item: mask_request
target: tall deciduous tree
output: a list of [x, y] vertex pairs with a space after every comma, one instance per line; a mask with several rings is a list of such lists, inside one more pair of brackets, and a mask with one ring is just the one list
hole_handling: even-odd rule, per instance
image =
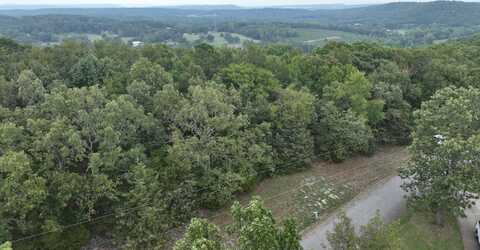
[[367, 123], [366, 119], [362, 117], [358, 117], [355, 113], [350, 110], [342, 110], [338, 108], [331, 102], [321, 103], [319, 105], [319, 116], [314, 128], [316, 150], [318, 154], [335, 161], [342, 161], [352, 154], [357, 153], [369, 153], [371, 150], [371, 143], [373, 139], [373, 135], [371, 130]]
[[411, 162], [410, 166], [402, 170], [401, 175], [405, 180], [403, 188], [410, 192], [412, 204], [421, 205], [437, 213], [437, 224], [443, 224], [443, 214], [447, 212], [456, 215], [462, 215], [465, 208], [473, 204], [473, 199], [480, 186], [480, 90], [472, 88], [458, 88], [448, 87], [439, 91], [428, 101], [423, 103], [421, 109], [415, 113], [416, 125], [413, 135], [413, 142], [410, 148], [411, 156]]
[[413, 124], [413, 120], [411, 104], [419, 106], [418, 102], [420, 99], [421, 91], [418, 86], [411, 83], [407, 70], [401, 70], [394, 62], [384, 62], [369, 76], [373, 84], [373, 96], [374, 98], [383, 100], [385, 104], [383, 108], [385, 115], [384, 119], [375, 125], [376, 134], [377, 140], [383, 143], [393, 143], [406, 144], [410, 142], [409, 139]]
[[0, 250], [12, 250], [12, 244], [10, 242], [7, 242], [0, 244]]
[[279, 91], [277, 100], [273, 103], [272, 108], [273, 125], [272, 129], [273, 133], [273, 141], [272, 143], [274, 152], [275, 162], [277, 166], [277, 171], [282, 172], [288, 171], [297, 168], [305, 167], [313, 157], [313, 139], [310, 128], [314, 118], [314, 109], [315, 97], [308, 92], [301, 90], [295, 90], [291, 88], [287, 88]]
[[193, 62], [201, 67], [207, 79], [211, 79], [215, 74], [219, 70], [223, 63], [221, 59], [221, 55], [217, 49], [210, 45], [204, 43], [194, 47], [193, 55]]
[[223, 204], [230, 200], [232, 194], [252, 184], [256, 177], [256, 171], [261, 169], [262, 171], [269, 170], [271, 159], [268, 145], [256, 143], [257, 137], [265, 136], [249, 128], [249, 123], [246, 116], [235, 112], [235, 103], [238, 103], [239, 96], [237, 91], [227, 91], [223, 86], [212, 84], [207, 84], [203, 86], [195, 86], [190, 88], [188, 97], [183, 103], [173, 118], [173, 128], [172, 143], [168, 150], [168, 160], [173, 170], [178, 171], [178, 177], [190, 179], [194, 185], [202, 190], [200, 193], [202, 202], [206, 205], [215, 206]]
[[231, 64], [231, 65], [221, 70], [216, 74], [215, 79], [218, 83], [224, 84], [228, 87], [238, 90], [240, 94], [240, 111], [248, 115], [249, 120], [254, 124], [258, 124], [272, 119], [270, 109], [270, 100], [273, 99], [274, 92], [280, 87], [278, 80], [273, 75], [270, 71], [256, 67], [250, 64]]
[[384, 118], [383, 108], [384, 102], [380, 99], [372, 99], [373, 84], [357, 69], [350, 65], [345, 66], [345, 78], [333, 82], [329, 85], [325, 87], [323, 97], [324, 100], [329, 100], [334, 102], [336, 106], [344, 110], [350, 110], [359, 116], [368, 120], [369, 124], [376, 124]]
[[42, 101], [44, 97], [45, 90], [43, 84], [33, 72], [28, 70], [23, 70], [20, 74], [17, 80], [17, 99], [18, 105], [23, 106], [33, 105]]
[[354, 250], [358, 249], [358, 237], [356, 234], [354, 226], [352, 223], [350, 218], [346, 216], [347, 215], [343, 212], [338, 216], [338, 220], [335, 226], [333, 231], [327, 233], [327, 238], [329, 242], [330, 246], [333, 250]]
[[389, 224], [385, 223], [380, 216], [378, 212], [376, 214], [367, 224], [360, 227], [359, 233], [358, 234], [350, 218], [343, 212], [338, 216], [338, 220], [333, 231], [327, 233], [327, 237], [331, 249], [336, 250], [400, 250], [398, 228], [399, 230], [398, 222], [395, 221]]
[[[137, 165], [131, 169], [127, 182], [131, 185], [131, 189], [126, 195], [126, 202], [117, 210], [117, 218], [116, 237], [123, 243], [126, 248], [133, 249], [164, 249], [167, 241], [166, 231], [176, 226], [187, 218], [193, 208], [192, 195], [193, 191], [187, 186], [176, 186], [172, 189], [168, 179], [168, 173], [162, 172], [163, 166], [153, 166]], [[130, 208], [136, 208], [131, 211]]]
[[71, 68], [70, 73], [70, 85], [78, 87], [87, 86], [91, 86], [99, 83], [102, 78], [101, 74], [101, 70], [99, 61], [95, 55], [91, 54], [87, 54], [87, 55], [79, 59], [79, 61]]
[[3, 107], [13, 109], [16, 107], [17, 103], [17, 93], [18, 91], [16, 86], [14, 82], [13, 81], [9, 81], [5, 80], [2, 76], [2, 78], [0, 78], [0, 105]]
[[39, 217], [42, 204], [46, 201], [48, 193], [46, 179], [37, 174], [32, 167], [31, 161], [24, 152], [15, 152], [9, 151], [0, 157], [0, 201], [2, 205], [0, 208], [0, 222], [4, 222], [8, 218], [17, 218], [14, 220], [9, 220], [9, 224], [10, 228], [7, 228], [7, 232], [11, 229], [16, 229], [23, 233], [32, 232], [38, 225], [38, 220], [34, 219]]
[[45, 92], [46, 92], [42, 83], [38, 78], [32, 71], [28, 70], [23, 70], [20, 74], [17, 80], [8, 82], [0, 78], [0, 95], [1, 99], [0, 104], [1, 105], [7, 108], [22, 107], [33, 105], [39, 103], [43, 100]]
[[367, 250], [400, 250], [399, 239], [399, 228], [398, 221], [391, 222], [390, 224], [385, 223], [377, 211], [376, 215], [371, 219], [367, 225], [363, 225], [360, 229], [359, 248]]
[[143, 81], [153, 89], [154, 93], [159, 90], [161, 90], [164, 85], [173, 83], [172, 75], [168, 72], [161, 66], [157, 64], [151, 62], [145, 58], [141, 58], [133, 64], [130, 70], [130, 76], [132, 81]]
[[237, 201], [232, 207], [233, 224], [229, 228], [231, 232], [238, 237], [238, 245], [241, 250], [254, 250], [258, 249], [269, 250], [285, 249], [294, 250], [298, 250], [303, 249], [300, 244], [300, 237], [294, 221], [287, 219], [284, 223], [282, 228], [278, 228], [271, 212], [263, 204], [259, 199], [255, 198], [250, 202], [246, 208], [242, 207]]
[[214, 225], [203, 219], [199, 219], [193, 218], [190, 223], [185, 234], [184, 238], [176, 242], [174, 250], [220, 250], [224, 249], [222, 246], [222, 241], [219, 229]]

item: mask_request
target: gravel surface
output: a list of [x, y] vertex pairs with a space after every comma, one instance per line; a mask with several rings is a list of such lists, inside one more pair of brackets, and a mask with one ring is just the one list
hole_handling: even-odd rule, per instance
[[[386, 222], [399, 218], [406, 209], [406, 201], [404, 197], [405, 193], [400, 187], [401, 181], [400, 177], [396, 176], [386, 179], [373, 186], [366, 191], [360, 194], [354, 199], [346, 204], [343, 208], [348, 216], [352, 219], [352, 223], [356, 226], [357, 230], [362, 225], [367, 224], [370, 219], [375, 216], [377, 209]], [[336, 222], [336, 212], [326, 219], [309, 229], [304, 235], [301, 243], [305, 250], [328, 249], [327, 232], [332, 231]]]
[[465, 218], [459, 218], [458, 220], [462, 237], [464, 244], [464, 249], [467, 250], [476, 250], [480, 249], [479, 245], [474, 237], [475, 224], [477, 220], [480, 220], [480, 204], [478, 200], [476, 205], [475, 205], [471, 208], [466, 210], [465, 212], [467, 217]]

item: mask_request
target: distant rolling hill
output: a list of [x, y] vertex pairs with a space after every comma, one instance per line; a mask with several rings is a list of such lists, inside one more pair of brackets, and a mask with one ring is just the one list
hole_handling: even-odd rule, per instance
[[433, 2], [425, 2], [421, 3], [415, 2], [403, 2], [384, 4], [352, 9], [339, 10], [331, 11], [330, 13], [326, 12], [320, 13], [331, 19], [331, 22], [340, 23], [353, 23], [351, 22], [368, 23], [399, 24], [412, 24], [421, 25], [432, 24], [455, 25], [475, 25], [480, 24], [480, 3], [474, 2], [439, 1]]
[[232, 5], [226, 4], [224, 5], [187, 5], [169, 6], [165, 7], [159, 6], [156, 7], [159, 8], [176, 9], [191, 10], [201, 10], [205, 11], [216, 10], [233, 10], [242, 9], [244, 8], [236, 5]]
[[[0, 9], [0, 36], [11, 37], [23, 42], [49, 44], [72, 38], [84, 41], [101, 38], [130, 40], [134, 39], [149, 42], [165, 42], [176, 45], [189, 46], [213, 38], [209, 32], [216, 31], [232, 34], [240, 34], [251, 39], [267, 43], [280, 42], [289, 44], [315, 46], [331, 39], [344, 41], [375, 40], [402, 46], [413, 46], [444, 42], [448, 40], [469, 37], [480, 32], [480, 3], [436, 1], [437, 2], [402, 2], [364, 6], [338, 5], [311, 5], [283, 6], [259, 8], [245, 8], [232, 5], [196, 5], [190, 6], [148, 7], [68, 8], [11, 9]], [[199, 38], [194, 41], [186, 40], [185, 33]]]
[[480, 3], [473, 2], [441, 1], [434, 2], [402, 2], [343, 9], [313, 9], [293, 8], [294, 6], [271, 8], [261, 8], [247, 9], [231, 5], [209, 6], [191, 6], [139, 8], [65, 8], [13, 10], [0, 10], [0, 14], [14, 16], [37, 15], [56, 14], [67, 15], [71, 14], [107, 17], [112, 18], [139, 18], [165, 21], [166, 20], [173, 21], [188, 18], [202, 18], [207, 19], [215, 18], [219, 21], [225, 20], [230, 21], [264, 21], [287, 22], [298, 22], [313, 21], [317, 23], [337, 25], [353, 24], [357, 23], [364, 24], [403, 25], [407, 24], [418, 25], [438, 24], [455, 26], [466, 25], [480, 25]]
[[122, 7], [121, 5], [111, 4], [80, 4], [58, 5], [45, 5], [41, 4], [37, 5], [15, 4], [0, 4], [0, 9], [3, 10], [33, 10], [42, 9], [73, 8], [117, 8]]
[[343, 9], [347, 9], [363, 7], [370, 6], [374, 4], [310, 4], [308, 5], [302, 4], [300, 5], [287, 5], [271, 6], [269, 7], [278, 8], [298, 9], [319, 10], [328, 10]]

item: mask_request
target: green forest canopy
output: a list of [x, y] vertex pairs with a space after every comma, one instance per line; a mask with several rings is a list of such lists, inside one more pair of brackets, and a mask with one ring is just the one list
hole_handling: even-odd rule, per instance
[[[170, 230], [186, 222], [201, 208], [219, 208], [229, 203], [236, 193], [247, 191], [263, 178], [307, 168], [312, 160], [318, 158], [341, 161], [355, 154], [372, 154], [380, 144], [407, 144], [412, 127], [412, 112], [438, 90], [448, 86], [480, 86], [480, 38], [465, 41], [414, 49], [391, 48], [371, 43], [331, 43], [308, 54], [289, 46], [271, 45], [267, 46], [251, 45], [244, 49], [218, 48], [203, 44], [190, 49], [178, 49], [156, 44], [134, 49], [120, 42], [99, 41], [90, 45], [70, 41], [48, 48], [29, 47], [7, 39], [0, 39], [0, 232], [0, 242], [12, 241], [15, 249], [47, 248], [52, 249], [79, 248], [96, 235], [112, 238], [116, 244], [133, 248], [161, 248], [168, 237]], [[64, 231], [33, 238], [28, 237], [42, 232], [55, 231], [82, 221], [86, 222]]]

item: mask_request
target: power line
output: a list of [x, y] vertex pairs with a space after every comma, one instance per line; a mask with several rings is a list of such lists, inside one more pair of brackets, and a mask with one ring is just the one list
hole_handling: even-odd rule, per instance
[[[380, 159], [378, 159], [373, 162], [368, 162], [359, 166], [341, 171], [342, 172], [338, 172], [333, 175], [328, 177], [328, 178], [321, 179], [313, 182], [308, 182], [300, 185], [281, 193], [266, 198], [262, 198], [263, 202], [268, 201], [298, 190], [306, 186], [313, 185], [317, 183], [328, 181], [328, 182], [332, 182], [336, 180], [340, 177], [345, 173], [365, 168], [367, 166], [383, 161], [388, 157], [384, 156]], [[224, 214], [228, 212], [227, 211], [211, 216], [205, 217], [205, 219], [212, 219]], [[366, 175], [365, 173], [362, 177]], [[357, 177], [359, 176], [354, 176]], [[343, 185], [345, 184], [340, 184]]]
[[[136, 210], [149, 205], [153, 202], [151, 201], [145, 203], [141, 205], [130, 208], [124, 209], [126, 210], [120, 212], [112, 210], [110, 212], [94, 218], [92, 219], [87, 219], [71, 224], [64, 226], [60, 228], [27, 236], [16, 239], [10, 242], [15, 243], [22, 241], [27, 240], [38, 237], [48, 234], [57, 232], [62, 231], [66, 229], [84, 224], [91, 223], [98, 221], [125, 211]], [[265, 173], [270, 173], [273, 171], [270, 169], [266, 169], [263, 171], [259, 171], [247, 177], [256, 177], [260, 174]], [[321, 156], [327, 156], [333, 152], [337, 152], [342, 149], [346, 149], [344, 147], [340, 147], [333, 151], [323, 153], [317, 156], [323, 157]], [[193, 191], [192, 193], [198, 193], [209, 189], [209, 187], [204, 187]], [[290, 167], [296, 165], [296, 163], [290, 163], [292, 164], [280, 166], [280, 168], [285, 168]]]
[[[372, 169], [367, 167], [371, 165], [376, 166], [373, 171], [377, 171], [383, 167], [376, 165], [386, 160], [388, 156], [384, 156], [380, 158], [372, 162], [367, 162], [353, 168], [346, 169], [342, 171], [338, 172], [331, 176], [317, 180], [313, 182], [308, 182], [297, 186], [280, 193], [261, 199], [264, 203], [278, 198], [298, 190], [306, 186], [313, 185], [317, 183], [326, 182], [324, 181], [333, 182], [338, 179], [341, 179], [343, 175], [348, 172], [354, 171], [366, 168], [368, 172], [358, 176], [354, 176], [353, 180], [359, 177], [364, 177], [371, 174], [372, 172]], [[230, 212], [227, 210], [220, 213], [210, 216], [200, 217], [204, 219], [211, 220], [223, 215], [227, 214]], [[383, 175], [379, 178], [377, 178], [373, 181], [369, 181], [367, 184], [375, 183], [380, 181], [391, 175], [387, 173]], [[182, 226], [177, 226], [166, 230], [164, 233], [167, 233]], [[102, 243], [103, 245], [113, 241], [113, 239], [106, 241]], [[275, 205], [272, 207], [276, 207], [285, 203], [286, 202], [283, 202]], [[336, 183], [336, 185], [345, 185], [345, 183]], [[405, 159], [400, 160], [403, 162]], [[270, 206], [269, 209], [273, 209]], [[349, 179], [348, 177], [344, 179]]]
[[[262, 198], [262, 201], [265, 202], [276, 199], [280, 197], [288, 194], [294, 191], [296, 191], [306, 186], [315, 184], [326, 180], [322, 179], [314, 182], [310, 182], [297, 186], [296, 187], [275, 195], [266, 198]], [[352, 169], [347, 169], [343, 171], [334, 174], [332, 179], [329, 177], [327, 181], [331, 182], [338, 178], [342, 176], [343, 173], [354, 170], [362, 169], [370, 165], [375, 165], [380, 162], [384, 161], [388, 157], [384, 156], [382, 158], [378, 159], [373, 162], [368, 162]], [[225, 215], [229, 211], [225, 211], [218, 214], [201, 218], [211, 220], [220, 216]], [[378, 178], [373, 181], [371, 181], [367, 184], [376, 183], [381, 181], [387, 177], [392, 175], [387, 173]], [[100, 246], [106, 245], [114, 240], [112, 239], [102, 242]], [[359, 177], [363, 177], [371, 173], [370, 169], [368, 169], [370, 172], [359, 176], [355, 176], [354, 179], [356, 179]], [[163, 233], [167, 233], [171, 231], [181, 226], [179, 226], [168, 229]], [[285, 204], [284, 202], [272, 206], [275, 207]], [[377, 167], [373, 170], [375, 171], [377, 170], [382, 167]], [[346, 185], [343, 183], [339, 183], [336, 185]], [[268, 209], [272, 209], [271, 205]], [[400, 160], [403, 162], [405, 159]]]
[[[286, 191], [262, 199], [263, 202], [267, 202], [271, 200], [274, 200], [278, 198], [293, 192], [299, 190], [303, 187], [326, 181], [331, 182], [335, 181], [336, 179], [341, 178], [344, 173], [361, 169], [363, 169], [370, 165], [376, 165], [381, 162], [388, 158], [384, 156], [378, 159], [373, 162], [368, 162], [360, 165], [352, 169], [347, 169], [343, 171], [336, 173], [332, 176], [330, 176], [327, 181], [326, 178], [312, 182], [308, 182], [290, 189]], [[374, 180], [367, 183], [367, 185], [371, 185], [373, 183], [377, 183], [385, 179], [386, 177], [391, 176], [391, 173], [387, 173]], [[204, 217], [200, 217], [204, 219], [211, 220], [226, 214], [230, 211], [227, 210], [215, 215]], [[355, 176], [355, 180], [359, 177], [364, 177], [369, 175], [373, 172], [371, 168], [367, 168], [368, 172], [358, 176]], [[269, 207], [267, 208], [271, 209], [281, 205], [285, 204], [287, 202], [282, 202]], [[383, 169], [382, 165], [376, 166], [373, 170], [374, 172], [380, 169]], [[182, 226], [176, 226], [178, 227], [170, 228], [163, 233], [167, 233], [172, 230], [173, 230], [178, 228]], [[113, 241], [113, 239], [105, 241], [101, 245], [101, 246], [105, 245]], [[339, 183], [335, 185], [346, 185], [342, 183]], [[403, 159], [399, 161], [402, 162], [407, 159]], [[244, 208], [248, 205], [245, 205]], [[355, 194], [358, 195], [358, 193]]]
[[[136, 210], [150, 205], [154, 201], [149, 201], [141, 205], [129, 208], [124, 209], [120, 209], [116, 211], [112, 210], [108, 213], [101, 215], [91, 219], [87, 219], [71, 224], [63, 226], [60, 228], [31, 235], [19, 238], [11, 241], [13, 243], [17, 243], [23, 241], [28, 240], [52, 233], [64, 231], [64, 230], [84, 224], [96, 223], [104, 219], [115, 215], [119, 213], [126, 213], [121, 215], [119, 217], [132, 213]], [[344, 147], [339, 147], [332, 151], [322, 153], [316, 155], [317, 158], [321, 158], [327, 156], [329, 156], [333, 153], [338, 153], [338, 151], [347, 149]], [[266, 173], [272, 173], [272, 169], [265, 169], [265, 171], [259, 171], [247, 177], [258, 177], [259, 174]], [[276, 170], [295, 166], [299, 163], [290, 163], [292, 164], [282, 165], [275, 169]], [[193, 191], [192, 193], [198, 193], [209, 189], [209, 187], [204, 187]], [[352, 168], [335, 174], [340, 174], [344, 173], [348, 171], [352, 171]], [[365, 167], [368, 163], [361, 166]], [[355, 170], [360, 168], [359, 167], [355, 167]], [[384, 157], [380, 160], [383, 160], [387, 157]], [[269, 200], [272, 198], [268, 198]]]

